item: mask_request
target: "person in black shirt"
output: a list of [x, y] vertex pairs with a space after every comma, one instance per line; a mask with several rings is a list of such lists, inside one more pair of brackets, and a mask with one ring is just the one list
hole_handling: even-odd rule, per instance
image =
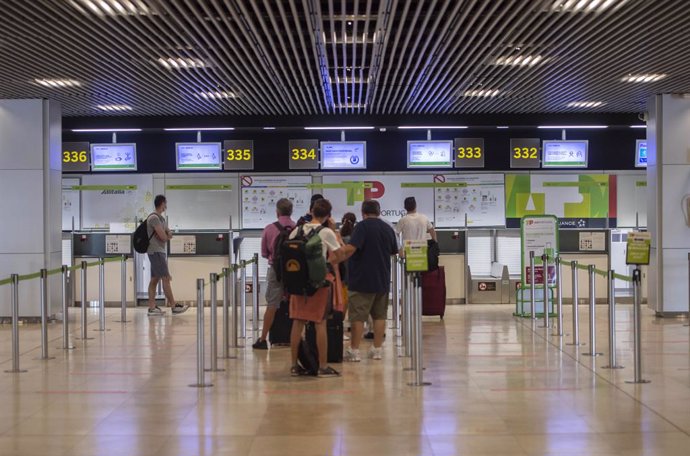
[[346, 350], [345, 358], [349, 361], [357, 362], [361, 360], [359, 349], [365, 322], [371, 314], [374, 323], [374, 345], [368, 355], [375, 360], [380, 360], [382, 355], [381, 348], [385, 333], [391, 277], [391, 256], [399, 252], [395, 233], [392, 227], [379, 218], [380, 206], [376, 200], [367, 200], [362, 203], [362, 220], [355, 227], [348, 245], [343, 246], [343, 253], [349, 257], [348, 268], [348, 287], [349, 317], [352, 329], [350, 348]]
[[312, 218], [313, 218], [312, 213], [313, 208], [316, 201], [320, 199], [324, 199], [323, 195], [319, 194], [314, 194], [311, 198], [310, 203], [309, 212], [298, 219], [296, 226], [300, 226], [305, 224], [311, 222]]

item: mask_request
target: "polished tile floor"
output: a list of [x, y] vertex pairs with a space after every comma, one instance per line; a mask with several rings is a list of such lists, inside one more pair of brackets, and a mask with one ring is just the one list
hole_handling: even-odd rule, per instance
[[[285, 347], [262, 353], [240, 348], [237, 358], [218, 362], [226, 371], [206, 375], [214, 387], [199, 389], [187, 386], [196, 381], [195, 362], [196, 313], [193, 309], [181, 316], [149, 318], [142, 309], [130, 311], [133, 323], [118, 324], [119, 311], [108, 309], [107, 332], [97, 332], [96, 313], [90, 313], [89, 341], [75, 340], [76, 350], [61, 351], [61, 325], [50, 325], [50, 360], [40, 360], [39, 329], [32, 325], [21, 326], [21, 367], [29, 370], [21, 374], [0, 373], [0, 454], [9, 456], [50, 455], [166, 456], [175, 455], [300, 455], [483, 455], [586, 456], [690, 455], [690, 328], [683, 326], [684, 320], [654, 318], [645, 308], [643, 322], [644, 376], [653, 383], [633, 386], [624, 381], [633, 378], [631, 305], [620, 305], [617, 316], [618, 356], [625, 369], [605, 370], [608, 359], [581, 356], [590, 348], [568, 346], [570, 329], [562, 340], [529, 321], [511, 316], [512, 306], [451, 306], [444, 321], [427, 316], [424, 320], [425, 379], [433, 385], [412, 388], [408, 358], [399, 357], [395, 334], [389, 331], [384, 360], [343, 365], [341, 379], [292, 378], [288, 375], [289, 353]], [[0, 325], [0, 368], [10, 369], [10, 326]], [[606, 306], [598, 306], [598, 351], [607, 352]], [[587, 340], [587, 313], [582, 306], [581, 338]], [[570, 313], [566, 313], [566, 324], [570, 328]], [[75, 322], [74, 337], [80, 332]]]

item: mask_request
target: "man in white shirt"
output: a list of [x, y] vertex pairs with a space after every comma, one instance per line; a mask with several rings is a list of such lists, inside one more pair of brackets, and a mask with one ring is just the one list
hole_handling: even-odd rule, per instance
[[407, 197], [404, 201], [404, 207], [407, 213], [397, 224], [395, 228], [396, 232], [401, 236], [403, 247], [406, 240], [426, 240], [430, 238], [436, 241], [436, 233], [429, 219], [423, 214], [416, 212], [417, 207], [415, 197]]

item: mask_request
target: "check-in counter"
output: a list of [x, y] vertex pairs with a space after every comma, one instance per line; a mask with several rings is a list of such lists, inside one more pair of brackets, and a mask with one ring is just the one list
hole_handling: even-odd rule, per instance
[[511, 298], [510, 279], [507, 266], [496, 262], [492, 262], [490, 274], [486, 276], [473, 275], [469, 264], [466, 270], [468, 285], [468, 303], [475, 304], [505, 304], [509, 303]]
[[466, 303], [465, 271], [466, 261], [465, 247], [466, 245], [466, 231], [462, 230], [452, 230], [438, 229], [437, 236], [440, 250], [439, 265], [444, 267], [445, 271], [446, 295], [448, 304], [462, 304]]

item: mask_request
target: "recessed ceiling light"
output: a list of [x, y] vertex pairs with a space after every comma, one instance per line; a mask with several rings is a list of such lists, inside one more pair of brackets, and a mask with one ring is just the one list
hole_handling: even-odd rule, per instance
[[107, 111], [116, 112], [132, 110], [132, 106], [128, 105], [120, 104], [113, 104], [109, 105], [97, 105], [96, 108], [100, 110]]
[[543, 56], [539, 55], [517, 55], [513, 56], [506, 56], [497, 58], [494, 62], [495, 65], [510, 66], [534, 66], [540, 63], [544, 63], [546, 60]]
[[465, 91], [463, 95], [466, 97], [493, 97], [497, 96], [500, 92], [500, 90], [478, 89], [474, 89], [476, 90], [469, 90]]
[[236, 93], [229, 91], [220, 91], [205, 91], [197, 93], [197, 96], [204, 99], [218, 100], [223, 99], [232, 99], [236, 98]]
[[234, 127], [177, 127], [173, 128], [164, 128], [164, 131], [229, 131], [234, 130]]
[[81, 82], [71, 79], [34, 79], [34, 82], [45, 87], [58, 88], [81, 86]]
[[630, 128], [640, 129], [644, 129], [648, 127], [645, 125], [630, 125]]
[[181, 58], [179, 57], [175, 58], [171, 57], [165, 58], [161, 57], [156, 61], [161, 65], [167, 69], [187, 69], [200, 68], [205, 67], [205, 63], [201, 59], [195, 58]]
[[606, 125], [544, 125], [536, 127], [539, 129], [605, 129], [609, 127]]
[[570, 102], [566, 104], [566, 107], [575, 108], [593, 108], [602, 106], [606, 104], [605, 102], [597, 101], [573, 101], [575, 102]]
[[655, 82], [665, 78], [669, 75], [666, 74], [629, 74], [620, 79], [624, 82], [644, 83], [649, 82]]
[[312, 127], [304, 127], [305, 130], [372, 130], [375, 128], [372, 126], [317, 126]]
[[495, 128], [500, 129], [509, 129], [509, 126], [498, 126]]
[[263, 130], [274, 130], [277, 128], [275, 127], [263, 127]]
[[103, 132], [139, 132], [143, 130], [139, 128], [115, 128], [111, 129], [103, 128], [99, 128], [97, 129], [71, 129], [72, 132], [84, 133]]
[[140, 0], [70, 0], [69, 2], [83, 14], [92, 13], [101, 16], [136, 15], [146, 15], [151, 13], [151, 8]]
[[396, 128], [401, 129], [423, 129], [427, 130], [434, 129], [466, 129], [469, 127], [465, 126], [399, 126]]
[[562, 12], [601, 12], [611, 8], [617, 8], [628, 2], [628, 0], [556, 0], [552, 2], [551, 11]]

